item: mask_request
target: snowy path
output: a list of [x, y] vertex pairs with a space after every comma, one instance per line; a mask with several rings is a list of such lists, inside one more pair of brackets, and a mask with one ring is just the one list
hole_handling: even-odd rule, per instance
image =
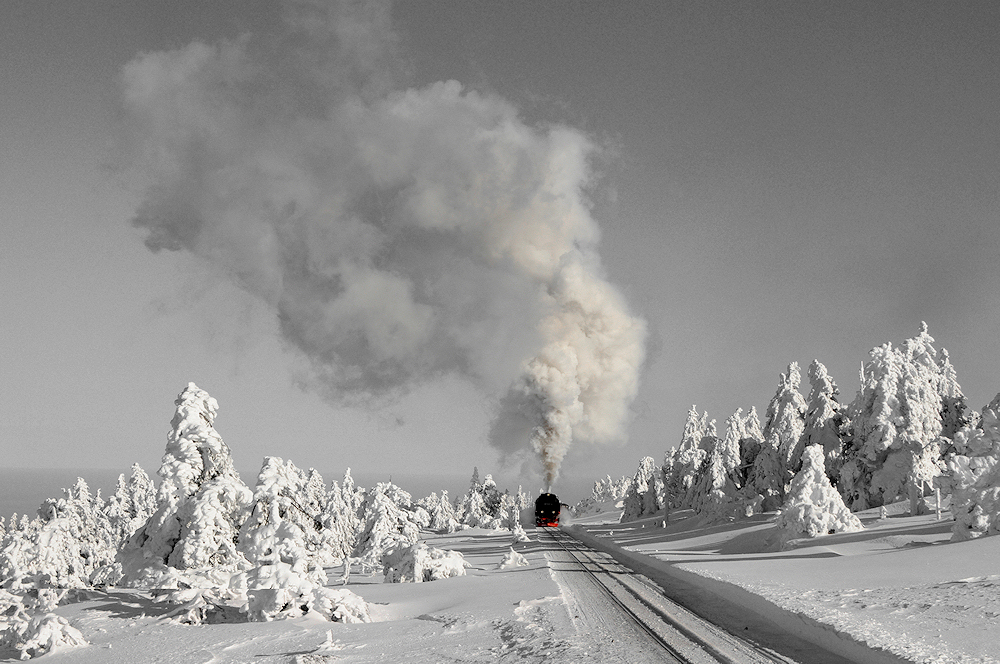
[[651, 662], [671, 661], [686, 664], [714, 664], [718, 662], [750, 664], [794, 661], [774, 654], [766, 654], [692, 614], [665, 597], [661, 589], [640, 575], [624, 567], [606, 554], [587, 547], [559, 529], [538, 529], [539, 539], [549, 539], [554, 545], [548, 555], [553, 577], [559, 585], [578, 631], [593, 641], [594, 656], [600, 661]]

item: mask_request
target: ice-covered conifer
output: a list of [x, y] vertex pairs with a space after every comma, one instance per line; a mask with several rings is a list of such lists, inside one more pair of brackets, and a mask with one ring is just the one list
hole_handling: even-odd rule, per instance
[[432, 530], [439, 533], [452, 533], [459, 529], [459, 525], [456, 515], [455, 510], [450, 501], [447, 490], [442, 490], [440, 498], [434, 492], [424, 500], [423, 506], [430, 516], [430, 522], [428, 527]]
[[805, 445], [820, 445], [824, 450], [826, 471], [832, 482], [836, 482], [842, 462], [842, 450], [843, 446], [842, 431], [846, 424], [846, 409], [838, 402], [839, 389], [822, 363], [814, 359], [809, 367], [808, 372], [811, 387], [806, 415], [803, 439]]
[[467, 526], [494, 529], [499, 528], [501, 495], [491, 475], [487, 475], [480, 483], [478, 466], [474, 471], [468, 492], [460, 499], [456, 508], [459, 522]]
[[740, 464], [738, 470], [739, 481], [738, 486], [743, 487], [747, 486], [754, 463], [763, 443], [764, 439], [756, 408], [752, 406], [750, 411], [743, 421], [742, 426], [744, 434], [740, 441]]
[[400, 507], [390, 496], [398, 494], [398, 487], [385, 483], [379, 483], [366, 495], [362, 510], [362, 525], [355, 549], [354, 556], [362, 559], [364, 566], [380, 566], [384, 553], [401, 546], [410, 546], [419, 540], [419, 525], [414, 522], [411, 512]]
[[660, 502], [662, 490], [658, 491], [656, 484], [659, 469], [653, 457], [644, 457], [640, 463], [623, 500], [623, 510], [620, 520], [622, 524], [659, 513], [664, 507]]
[[146, 473], [137, 463], [132, 466], [130, 477], [127, 481], [124, 474], [119, 475], [115, 492], [108, 500], [104, 508], [104, 512], [108, 519], [119, 545], [123, 543], [152, 516], [156, 509], [156, 487]]
[[775, 395], [769, 403], [766, 413], [766, 421], [763, 432], [765, 442], [773, 437], [777, 444], [778, 455], [781, 466], [783, 481], [786, 486], [799, 467], [803, 447], [802, 434], [804, 428], [807, 405], [799, 391], [801, 376], [797, 362], [792, 361], [788, 366], [787, 373], [780, 374], [778, 388]]
[[706, 520], [711, 522], [737, 517], [740, 512], [738, 491], [725, 461], [726, 453], [724, 446], [720, 442], [711, 452], [700, 476], [691, 506]]
[[901, 349], [895, 349], [888, 343], [871, 351], [871, 360], [863, 366], [859, 392], [849, 407], [852, 442], [841, 471], [840, 487], [852, 509], [863, 509], [893, 502], [910, 491], [911, 511], [916, 511], [922, 490], [939, 472], [936, 462], [939, 456], [944, 394], [956, 394], [957, 384], [952, 376], [943, 374], [942, 358], [933, 345], [934, 340], [927, 332], [926, 324], [922, 324], [919, 336], [905, 341]]
[[951, 511], [955, 519], [952, 539], [958, 541], [1000, 533], [1000, 418], [1000, 393], [984, 410], [978, 426], [966, 425], [955, 434], [953, 440], [955, 453], [947, 460], [949, 487], [952, 493]]
[[802, 468], [793, 479], [784, 504], [775, 523], [782, 532], [782, 539], [786, 541], [801, 537], [815, 537], [828, 534], [859, 531], [865, 529], [859, 519], [848, 509], [839, 493], [833, 487], [825, 473], [823, 448], [817, 445], [805, 447], [802, 457]]
[[760, 509], [765, 512], [775, 511], [780, 507], [785, 497], [785, 486], [783, 477], [780, 453], [778, 449], [779, 439], [777, 432], [773, 432], [768, 439], [763, 442], [750, 470], [747, 482], [743, 491], [744, 498], [751, 499], [755, 495], [761, 497]]
[[743, 415], [741, 407], [727, 419], [725, 436], [720, 440], [717, 446], [719, 453], [719, 460], [722, 470], [738, 488], [740, 487], [738, 473], [741, 459], [740, 442], [746, 435]]
[[320, 517], [322, 523], [323, 549], [331, 556], [343, 561], [353, 553], [357, 538], [359, 534], [360, 523], [355, 506], [346, 501], [341, 487], [335, 481], [328, 494], [325, 508]]
[[664, 480], [667, 487], [667, 494], [672, 506], [681, 508], [689, 507], [693, 488], [696, 484], [698, 475], [707, 455], [706, 451], [702, 448], [702, 444], [712, 439], [708, 432], [707, 412], [699, 417], [695, 405], [688, 412], [681, 440], [672, 465], [670, 477]]
[[265, 457], [263, 465], [259, 472], [252, 505], [239, 533], [239, 549], [251, 563], [256, 563], [271, 545], [267, 540], [277, 528], [280, 522], [289, 524], [285, 530], [291, 529], [300, 543], [306, 562], [322, 566], [336, 564], [341, 561], [325, 545], [327, 538], [323, 534], [322, 504], [327, 498], [318, 499], [314, 494], [315, 486], [310, 487], [310, 481], [319, 475], [314, 472], [307, 473], [299, 469], [290, 461], [284, 461], [276, 457]]
[[237, 475], [228, 447], [213, 427], [219, 404], [209, 394], [191, 382], [175, 401], [176, 409], [160, 469], [161, 482], [158, 494], [158, 509], [133, 536], [119, 554], [128, 579], [133, 583], [143, 576], [142, 570], [151, 565], [164, 565], [177, 569], [213, 568], [233, 570], [247, 566], [247, 561], [236, 549], [237, 534], [247, 514], [253, 494]]

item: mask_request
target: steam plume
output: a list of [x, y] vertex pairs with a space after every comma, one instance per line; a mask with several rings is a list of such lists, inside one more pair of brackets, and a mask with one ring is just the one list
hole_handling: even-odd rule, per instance
[[551, 484], [573, 439], [602, 443], [621, 439], [644, 354], [645, 327], [606, 280], [596, 250], [600, 233], [581, 190], [591, 182], [587, 159], [595, 148], [584, 134], [566, 126], [528, 127], [505, 99], [464, 89], [454, 80], [416, 89], [395, 89], [389, 7], [384, 3], [292, 2], [287, 7], [286, 34], [271, 40], [248, 37], [212, 45], [195, 43], [179, 50], [144, 54], [125, 66], [124, 97], [134, 139], [129, 167], [142, 181], [142, 201], [133, 220], [151, 250], [188, 250], [209, 261], [275, 308], [283, 335], [310, 359], [323, 395], [338, 403], [380, 402], [397, 397], [421, 382], [449, 373], [465, 376], [491, 395], [502, 395], [489, 440], [506, 455], [517, 455], [530, 440]]

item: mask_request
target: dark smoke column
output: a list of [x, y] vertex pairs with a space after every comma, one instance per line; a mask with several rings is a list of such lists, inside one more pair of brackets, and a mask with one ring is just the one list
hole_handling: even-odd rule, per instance
[[315, 388], [333, 403], [379, 405], [443, 374], [461, 375], [501, 403], [489, 439], [507, 457], [523, 457], [529, 442], [539, 456], [548, 482], [554, 481], [572, 440], [602, 444], [622, 440], [644, 353], [645, 327], [605, 278], [597, 250], [600, 232], [582, 192], [591, 180], [588, 159], [595, 146], [580, 132], [565, 126], [528, 127], [505, 99], [466, 90], [454, 80], [406, 90], [390, 83], [396, 79], [389, 5], [377, 2], [320, 2], [288, 2], [284, 35], [188, 46], [139, 56], [123, 69], [123, 89], [132, 149], [126, 165], [143, 199], [131, 223], [145, 231], [149, 249], [193, 252], [274, 308], [284, 338], [311, 360]]

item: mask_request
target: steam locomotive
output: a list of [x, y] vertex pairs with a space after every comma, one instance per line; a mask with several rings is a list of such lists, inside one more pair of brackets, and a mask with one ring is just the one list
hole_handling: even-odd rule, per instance
[[554, 527], [559, 525], [560, 503], [556, 495], [549, 493], [541, 493], [535, 502], [535, 526], [547, 526]]

